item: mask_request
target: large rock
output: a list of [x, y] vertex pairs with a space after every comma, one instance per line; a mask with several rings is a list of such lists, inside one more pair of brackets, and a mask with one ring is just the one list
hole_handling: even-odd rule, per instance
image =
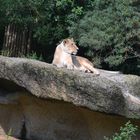
[[[0, 134], [8, 133], [11, 129], [12, 136], [26, 138], [33, 140], [76, 140], [101, 140], [105, 135], [107, 136], [112, 134], [124, 123], [129, 119], [126, 118], [136, 118], [133, 122], [140, 126], [140, 77], [132, 75], [116, 74], [111, 73], [101, 70], [101, 76], [95, 76], [91, 74], [76, 71], [68, 70], [64, 68], [58, 68], [50, 64], [32, 60], [17, 58], [0, 57]], [[94, 112], [96, 111], [119, 115], [124, 117], [113, 116]], [[140, 139], [140, 132], [137, 137]]]

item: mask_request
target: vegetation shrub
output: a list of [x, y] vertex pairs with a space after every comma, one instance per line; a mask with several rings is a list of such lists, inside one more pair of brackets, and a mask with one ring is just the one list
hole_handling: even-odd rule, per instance
[[[140, 2], [137, 0], [75, 0], [77, 1], [71, 0], [27, 0], [29, 1], [21, 0], [13, 0], [15, 1], [7, 0], [0, 0], [0, 41], [0, 50], [5, 50], [3, 43], [8, 44], [8, 48], [16, 47], [12, 50], [17, 50], [19, 46], [15, 44], [10, 46], [10, 43], [4, 41], [5, 34], [5, 30], [8, 25], [15, 25], [18, 27], [22, 27], [31, 33], [30, 39], [31, 41], [31, 52], [35, 52], [39, 56], [41, 55], [46, 62], [51, 62], [52, 60], [56, 45], [60, 40], [72, 35], [81, 47], [81, 54], [84, 55], [93, 61], [97, 67], [114, 70], [121, 70], [127, 73], [132, 73], [140, 75], [140, 9]], [[20, 28], [15, 32], [20, 33]], [[28, 38], [28, 34], [26, 37]]]
[[140, 5], [137, 1], [127, 0], [105, 0], [107, 1], [99, 0], [94, 0], [93, 5], [93, 10], [88, 11], [84, 17], [76, 23], [74, 21], [69, 28], [69, 31], [72, 37], [73, 35], [76, 40], [77, 40], [80, 46], [84, 48], [85, 52], [86, 52], [85, 55], [93, 60], [96, 65], [96, 66], [108, 69], [114, 69], [114, 70], [118, 69], [126, 72], [127, 73], [135, 73], [140, 74], [140, 18], [140, 11], [138, 11], [138, 5]]
[[133, 138], [136, 134], [137, 129], [138, 130], [137, 126], [134, 126], [129, 120], [125, 125], [125, 126], [120, 128], [120, 132], [119, 133], [115, 133], [114, 137], [113, 135], [112, 138], [108, 138], [106, 137], [103, 139], [108, 140], [132, 140], [132, 136]]

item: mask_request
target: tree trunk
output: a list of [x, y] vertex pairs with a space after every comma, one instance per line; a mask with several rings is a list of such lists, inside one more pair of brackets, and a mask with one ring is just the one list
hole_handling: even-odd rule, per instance
[[21, 27], [20, 27], [14, 24], [9, 24], [5, 29], [5, 31], [3, 47], [2, 53], [5, 55], [9, 56], [18, 57], [27, 56], [25, 55], [29, 54], [31, 46], [31, 41], [32, 33], [30, 29], [28, 27], [28, 29], [24, 27], [25, 28]]

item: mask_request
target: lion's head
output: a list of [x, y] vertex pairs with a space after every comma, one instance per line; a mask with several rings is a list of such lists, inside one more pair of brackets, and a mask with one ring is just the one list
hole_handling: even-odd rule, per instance
[[75, 43], [72, 37], [72, 39], [67, 38], [69, 39], [65, 39], [61, 42], [63, 43], [63, 48], [62, 46], [63, 51], [64, 51], [69, 54], [76, 55], [78, 50], [78, 48]]

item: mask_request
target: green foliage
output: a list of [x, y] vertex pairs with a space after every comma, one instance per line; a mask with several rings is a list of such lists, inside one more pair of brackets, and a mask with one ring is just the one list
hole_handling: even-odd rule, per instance
[[9, 24], [10, 23], [15, 23], [13, 24], [24, 26], [24, 29], [28, 28], [32, 33], [32, 44], [35, 44], [36, 50], [45, 57], [50, 58], [50, 56], [53, 56], [54, 50], [58, 41], [69, 36], [68, 29], [68, 25], [73, 21], [75, 21], [79, 19], [88, 8], [89, 7], [91, 7], [91, 0], [86, 0], [88, 1], [82, 0], [76, 0], [78, 1], [70, 0], [20, 0], [0, 0], [0, 19], [1, 23], [0, 24], [4, 26]]
[[11, 52], [8, 50], [2, 50], [1, 52], [0, 50], [0, 55], [9, 57], [10, 55], [11, 57]]
[[9, 140], [11, 135], [12, 135], [12, 129], [10, 128], [7, 135], [7, 140]]
[[[76, 22], [72, 23], [69, 29], [70, 34], [78, 41], [79, 45], [80, 45], [85, 48], [86, 52], [86, 54], [84, 54], [94, 60], [95, 57], [98, 62], [98, 66], [103, 67], [104, 64], [107, 68], [107, 66], [113, 69], [121, 68], [119, 69], [121, 69], [124, 64], [130, 64], [127, 62], [131, 59], [136, 59], [137, 62], [139, 58], [140, 60], [140, 48], [139, 50], [140, 42], [140, 13], [137, 8], [134, 4], [132, 0], [105, 0], [107, 1], [99, 0], [95, 0], [93, 4], [93, 8], [92, 12], [91, 9], [77, 24]], [[136, 65], [137, 69], [138, 69], [138, 62]], [[131, 67], [132, 63], [128, 66]]]
[[42, 55], [39, 56], [35, 53], [30, 53], [32, 54], [28, 54], [26, 57], [26, 58], [31, 59], [40, 60], [38, 61], [43, 61], [43, 59]]
[[39, 41], [39, 43], [44, 44], [50, 42], [48, 45], [52, 44], [53, 41], [57, 40], [57, 41], [68, 36], [68, 32], [67, 27], [70, 21], [78, 19], [83, 13], [85, 11], [90, 7], [91, 7], [92, 0], [86, 0], [88, 1], [80, 0], [75, 1], [73, 0], [24, 0], [0, 0], [1, 5], [0, 6], [0, 10], [1, 14], [0, 15], [0, 20], [2, 20], [3, 18], [4, 23], [12, 23], [19, 24], [26, 27], [30, 27], [33, 31], [33, 37]]
[[105, 137], [105, 140], [132, 140], [132, 137], [136, 135], [136, 131], [138, 130], [138, 127], [133, 125], [133, 123], [132, 125], [130, 121], [128, 121], [125, 125], [125, 126], [120, 128], [120, 133], [116, 133], [112, 138], [109, 138]]
[[[41, 61], [45, 61], [44, 60], [42, 56], [43, 55], [37, 55], [37, 53], [33, 52], [29, 54], [27, 54], [27, 56], [20, 55], [19, 57], [28, 58], [29, 59], [33, 59]], [[11, 55], [11, 54], [10, 50], [2, 50], [1, 52], [0, 50], [0, 55], [8, 57], [12, 56]]]
[[72, 0], [9, 0], [0, 0], [0, 37], [0, 46], [2, 46], [3, 35], [4, 31], [4, 27], [10, 23], [21, 25], [29, 29], [32, 33], [32, 44], [35, 44], [35, 49], [32, 45], [33, 51], [36, 49], [36, 52], [41, 54], [45, 60], [51, 60], [57, 43], [62, 39], [71, 36], [77, 41], [84, 51], [84, 55], [94, 61], [94, 62], [98, 67], [114, 69], [120, 69], [130, 73], [135, 73], [140, 74], [140, 13], [140, 2], [137, 0]]

